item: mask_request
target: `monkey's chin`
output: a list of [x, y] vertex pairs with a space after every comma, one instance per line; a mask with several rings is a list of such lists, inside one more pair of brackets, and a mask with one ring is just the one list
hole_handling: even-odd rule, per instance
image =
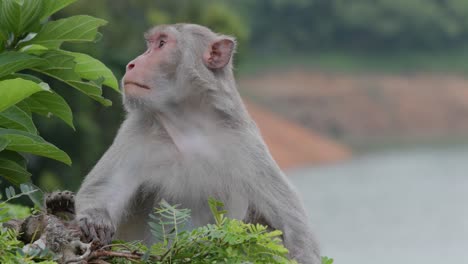
[[151, 104], [147, 99], [147, 97], [141, 96], [136, 96], [125, 93], [123, 99], [124, 106], [127, 111], [131, 112], [135, 110], [140, 110], [151, 111]]
[[125, 84], [124, 89], [125, 94], [131, 96], [145, 96], [149, 94], [151, 90], [145, 87], [142, 87], [136, 84], [130, 83], [127, 84]]

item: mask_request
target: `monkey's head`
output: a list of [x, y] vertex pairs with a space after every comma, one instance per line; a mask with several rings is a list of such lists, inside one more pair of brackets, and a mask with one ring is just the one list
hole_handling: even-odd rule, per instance
[[205, 27], [192, 24], [158, 25], [144, 34], [147, 44], [147, 50], [129, 63], [126, 68], [126, 73], [122, 80], [122, 85], [124, 93], [124, 103], [128, 112], [137, 109], [142, 109], [156, 111], [164, 111], [165, 108], [176, 105], [188, 100], [205, 100], [206, 94], [217, 90], [227, 82], [233, 81], [232, 72], [232, 56], [235, 49], [235, 40], [231, 37], [217, 34]]

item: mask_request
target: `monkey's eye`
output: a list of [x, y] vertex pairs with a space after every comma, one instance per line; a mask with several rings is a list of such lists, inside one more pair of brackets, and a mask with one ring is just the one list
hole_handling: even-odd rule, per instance
[[166, 41], [164, 40], [160, 40], [158, 48], [162, 48], [166, 43]]

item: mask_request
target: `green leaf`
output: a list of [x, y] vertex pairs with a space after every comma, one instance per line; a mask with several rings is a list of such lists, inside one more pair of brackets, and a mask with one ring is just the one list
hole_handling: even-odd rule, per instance
[[17, 108], [18, 107], [30, 116], [32, 116], [32, 111], [30, 109], [28, 104], [24, 101], [24, 100], [16, 104]]
[[70, 70], [49, 70], [41, 72], [43, 73], [61, 81], [62, 81], [90, 97], [95, 100], [106, 106], [112, 105], [111, 101], [103, 97], [102, 96], [102, 91], [101, 86], [92, 81], [87, 82], [80, 79], [74, 71]]
[[43, 1], [44, 8], [43, 11], [41, 15], [41, 19], [44, 19], [48, 17], [56, 12], [73, 3], [77, 1], [75, 0], [45, 0], [47, 1]]
[[57, 70], [74, 70], [76, 63], [74, 62], [74, 58], [73, 56], [64, 54], [55, 50], [44, 51], [40, 50], [40, 54], [39, 54], [41, 59], [45, 60], [46, 63], [43, 63], [35, 67], [34, 68], [34, 69], [38, 69], [42, 71]]
[[20, 52], [22, 52], [35, 55], [41, 55], [43, 52], [48, 50], [48, 48], [41, 45], [33, 44], [25, 46], [20, 49]]
[[49, 117], [51, 114], [56, 116], [61, 119], [71, 127], [75, 130], [73, 123], [73, 115], [71, 109], [67, 103], [61, 96], [56, 93], [52, 92], [40, 92], [31, 96], [25, 100], [29, 107], [30, 111]]
[[14, 73], [21, 70], [35, 67], [45, 63], [47, 63], [47, 61], [41, 58], [23, 53], [10, 51], [11, 52], [5, 52], [0, 54], [0, 77], [6, 76], [6, 75]]
[[0, 126], [2, 127], [20, 130], [26, 131], [37, 135], [37, 130], [34, 124], [31, 116], [20, 108], [16, 106], [13, 106], [0, 112]]
[[0, 27], [5, 29], [8, 31], [13, 32], [15, 36], [19, 36], [27, 32], [32, 31], [36, 27], [37, 27], [40, 21], [43, 6], [42, 3], [43, 0], [24, 0], [20, 1], [16, 0], [2, 0], [0, 3]]
[[7, 159], [1, 158], [0, 159], [0, 175], [7, 180], [13, 184], [17, 186], [18, 186], [23, 183], [28, 182], [30, 179], [31, 174], [22, 166], [15, 162]]
[[80, 76], [75, 72], [76, 63], [74, 62], [75, 58], [62, 52], [54, 51], [47, 51], [40, 56], [48, 62], [46, 64], [42, 64], [32, 69], [44, 74], [48, 75], [65, 83], [82, 92], [90, 97], [95, 100], [107, 106], [112, 104], [111, 101], [102, 97], [102, 89], [101, 87], [102, 81], [98, 80], [91, 81], [87, 82], [82, 80]]
[[17, 79], [12, 79], [0, 81], [0, 98], [3, 98], [0, 101], [0, 112], [12, 106], [35, 93], [41, 91], [48, 90], [44, 85], [38, 84], [32, 81], [26, 80], [19, 78], [15, 78]]
[[11, 77], [6, 79], [21, 78], [27, 80], [34, 81], [32, 82], [39, 83], [37, 84], [44, 82], [41, 79], [33, 75], [20, 73], [14, 73], [16, 74], [9, 75], [6, 77]]
[[28, 196], [32, 202], [33, 202], [35, 207], [41, 209], [39, 210], [44, 210], [44, 202], [43, 204], [44, 198], [44, 194], [38, 187], [29, 182], [20, 185], [20, 189], [22, 193], [28, 193]]
[[[9, 219], [24, 219], [31, 215], [31, 209], [27, 206], [9, 203], [6, 203], [1, 206], [0, 205], [0, 210], [2, 209], [6, 209], [6, 215], [4, 215], [11, 218]], [[5, 221], [3, 220], [5, 219], [0, 216], [0, 222]], [[13, 234], [12, 238], [16, 236], [14, 235]]]
[[333, 264], [334, 260], [331, 258], [330, 258], [323, 256], [322, 259], [322, 264]]
[[68, 155], [63, 151], [59, 149], [55, 146], [47, 142], [39, 136], [26, 132], [17, 130], [0, 128], [0, 137], [10, 141], [6, 149], [15, 151], [22, 152], [30, 153], [35, 155], [42, 156], [57, 160], [69, 165], [72, 163]]
[[[24, 156], [23, 156], [17, 152], [13, 151], [5, 150], [1, 151], [0, 152], [0, 158], [7, 159], [15, 162], [21, 166], [26, 168], [27, 162], [27, 161]], [[0, 138], [0, 140], [4, 140], [6, 139]]]
[[96, 59], [86, 54], [73, 52], [61, 51], [66, 54], [74, 57], [76, 64], [75, 71], [81, 78], [89, 80], [96, 80], [102, 77], [104, 78], [103, 84], [108, 86], [120, 93], [118, 82], [111, 70], [106, 67], [103, 63]]
[[32, 44], [38, 44], [51, 49], [58, 49], [63, 42], [68, 41], [73, 42], [94, 41], [99, 36], [97, 31], [98, 27], [105, 25], [107, 22], [104, 20], [85, 15], [78, 15], [50, 22], [48, 22], [34, 38], [20, 44], [21, 47]]
[[9, 142], [8, 140], [4, 138], [0, 138], [0, 153], [5, 149]]
[[5, 189], [5, 193], [7, 198], [10, 199], [14, 196], [15, 196], [15, 191], [13, 187], [11, 186], [10, 186]]
[[5, 48], [9, 35], [5, 28], [4, 29], [1, 25], [0, 27], [0, 52], [3, 52]]

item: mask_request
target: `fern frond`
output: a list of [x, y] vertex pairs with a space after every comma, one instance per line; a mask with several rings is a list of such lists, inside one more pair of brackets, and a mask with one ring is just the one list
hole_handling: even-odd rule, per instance
[[[26, 195], [30, 197], [31, 199], [31, 195], [34, 193], [38, 192], [39, 190], [34, 188], [30, 186], [25, 184], [21, 184], [20, 187], [21, 192], [18, 194], [17, 195], [15, 189], [11, 186], [7, 187], [5, 190], [5, 194], [7, 199], [5, 201], [1, 201], [0, 203], [2, 203], [4, 204], [9, 202], [10, 201]], [[0, 194], [0, 200], [2, 197], [0, 192]]]
[[209, 197], [208, 201], [210, 209], [212, 213], [215, 220], [216, 225], [220, 226], [224, 224], [225, 220], [225, 215], [227, 212], [226, 210], [218, 209], [220, 208], [224, 208], [224, 203], [213, 198], [214, 197]]
[[170, 244], [170, 242], [177, 241], [180, 229], [184, 228], [185, 224], [189, 221], [191, 213], [189, 209], [185, 209], [177, 208], [181, 205], [170, 205], [167, 201], [163, 200], [159, 203], [160, 207], [156, 208], [154, 213], [150, 215], [150, 219], [154, 220], [149, 222], [151, 232], [154, 237], [166, 245]]

